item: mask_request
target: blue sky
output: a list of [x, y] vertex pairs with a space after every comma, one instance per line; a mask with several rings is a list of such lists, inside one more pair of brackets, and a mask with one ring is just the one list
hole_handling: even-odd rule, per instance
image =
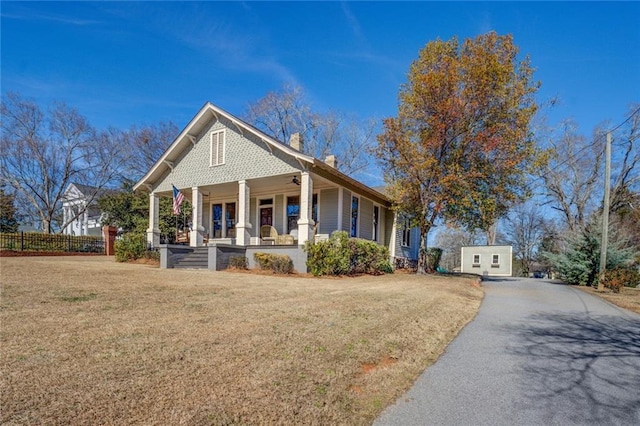
[[42, 106], [59, 99], [77, 108], [97, 127], [115, 126], [125, 128], [133, 124], [171, 120], [182, 128], [207, 100], [236, 115], [242, 115], [247, 105], [288, 82], [303, 86], [315, 110], [337, 110], [364, 118], [395, 115], [398, 89], [418, 52], [429, 40], [472, 37], [491, 30], [512, 34], [523, 55], [528, 53], [542, 86], [537, 99], [542, 103], [557, 97], [556, 106], [545, 112], [552, 124], [566, 118], [574, 118], [586, 135], [600, 121], [622, 122], [631, 102], [640, 102], [640, 2], [495, 2], [410, 2], [406, 3], [376, 2], [243, 2], [171, 3], [89, 2], [59, 3], [1, 2], [1, 93], [12, 91], [37, 100]]

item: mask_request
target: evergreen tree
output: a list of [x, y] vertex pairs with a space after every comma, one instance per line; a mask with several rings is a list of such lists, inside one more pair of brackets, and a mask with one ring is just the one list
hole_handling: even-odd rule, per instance
[[0, 232], [10, 233], [14, 233], [18, 231], [19, 225], [17, 220], [15, 216], [15, 205], [14, 207], [15, 198], [13, 195], [5, 192], [4, 188], [0, 188]]

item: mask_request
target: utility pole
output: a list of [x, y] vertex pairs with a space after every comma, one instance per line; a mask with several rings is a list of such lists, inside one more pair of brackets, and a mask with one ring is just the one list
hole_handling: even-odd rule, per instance
[[600, 291], [604, 291], [604, 286], [603, 282], [606, 269], [606, 259], [608, 243], [608, 221], [610, 201], [610, 195], [611, 151], [611, 132], [608, 132], [606, 136], [605, 161], [605, 186], [602, 219], [602, 235], [600, 259], [600, 271], [597, 290]]

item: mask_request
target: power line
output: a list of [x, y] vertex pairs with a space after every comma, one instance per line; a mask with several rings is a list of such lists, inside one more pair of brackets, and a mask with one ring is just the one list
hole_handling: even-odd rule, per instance
[[612, 133], [619, 128], [625, 124], [632, 118], [637, 114], [640, 112], [640, 107], [638, 107], [634, 112], [629, 115], [629, 117], [621, 123], [614, 128], [609, 130], [606, 132], [604, 133], [610, 132]]
[[[555, 168], [559, 168], [563, 166], [569, 162], [569, 161], [578, 156], [587, 149], [593, 148], [596, 144], [600, 142], [600, 139], [608, 133], [612, 133], [621, 127], [634, 117], [636, 114], [640, 113], [640, 107], [639, 107], [634, 111], [622, 122], [613, 128], [600, 134], [589, 144], [583, 147], [570, 157], [560, 163], [555, 165]], [[634, 140], [638, 138], [636, 137]]]

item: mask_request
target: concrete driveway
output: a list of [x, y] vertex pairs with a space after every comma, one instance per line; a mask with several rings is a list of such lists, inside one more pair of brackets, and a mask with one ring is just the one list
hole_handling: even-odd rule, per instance
[[626, 311], [571, 287], [543, 280], [507, 278], [485, 281], [486, 296], [476, 319], [465, 328], [436, 363], [422, 374], [411, 389], [377, 419], [374, 425], [640, 425], [640, 315]]

